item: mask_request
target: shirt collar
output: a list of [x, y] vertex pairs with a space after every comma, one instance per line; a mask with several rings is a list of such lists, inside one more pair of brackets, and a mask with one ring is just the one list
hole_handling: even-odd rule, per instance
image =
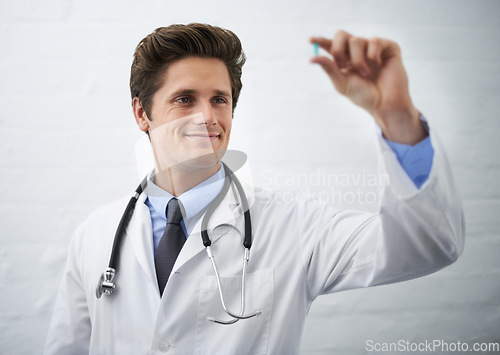
[[[225, 173], [221, 163], [219, 170], [213, 175], [199, 184], [195, 186], [178, 197], [184, 209], [185, 215], [184, 214], [185, 223], [192, 224], [191, 219], [199, 214], [220, 192], [224, 184]], [[148, 176], [146, 190], [147, 198], [156, 212], [161, 218], [166, 220], [166, 207], [168, 203], [174, 196], [161, 188], [155, 184], [155, 175], [153, 170]]]

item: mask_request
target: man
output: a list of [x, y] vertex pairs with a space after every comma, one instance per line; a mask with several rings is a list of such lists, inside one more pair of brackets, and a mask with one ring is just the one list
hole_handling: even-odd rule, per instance
[[[331, 40], [324, 38], [310, 39], [331, 55], [313, 58], [327, 73], [337, 90], [368, 111], [381, 129], [379, 147], [391, 184], [384, 189], [380, 212], [376, 214], [352, 211], [339, 211], [307, 199], [294, 202], [280, 200], [279, 196], [242, 184], [251, 212], [253, 244], [244, 284], [244, 300], [241, 285], [245, 202], [233, 183], [226, 194], [219, 195], [232, 173], [224, 169], [220, 161], [227, 149], [234, 111], [241, 89], [241, 68], [245, 60], [239, 39], [230, 31], [208, 25], [190, 24], [160, 28], [142, 40], [136, 50], [131, 72], [131, 91], [134, 115], [140, 129], [149, 134], [155, 155], [155, 170], [148, 176], [146, 190], [139, 197], [122, 243], [116, 279], [116, 293], [96, 299], [95, 291], [96, 278], [106, 268], [116, 228], [126, 204], [124, 199], [94, 212], [77, 230], [71, 244], [66, 269], [57, 299], [45, 350], [46, 354], [253, 354], [297, 354], [305, 318], [312, 302], [319, 295], [349, 289], [391, 283], [426, 275], [454, 262], [463, 250], [464, 230], [462, 211], [446, 159], [409, 96], [407, 79], [397, 44], [385, 39], [362, 39], [341, 31]], [[203, 215], [219, 196], [223, 197], [208, 222], [207, 231], [212, 241], [211, 250], [218, 264], [226, 307], [237, 316], [251, 314], [249, 319], [239, 319], [224, 312], [219, 295], [219, 285], [201, 240]], [[405, 153], [420, 158], [405, 162]], [[166, 245], [176, 235], [176, 243]]]

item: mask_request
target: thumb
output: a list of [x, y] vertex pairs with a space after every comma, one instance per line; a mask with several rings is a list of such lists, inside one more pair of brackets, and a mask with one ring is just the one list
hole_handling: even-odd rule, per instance
[[319, 64], [330, 78], [336, 88], [341, 92], [342, 92], [341, 88], [343, 87], [346, 79], [346, 75], [341, 72], [340, 69], [335, 61], [325, 56], [316, 56], [311, 59], [311, 63]]

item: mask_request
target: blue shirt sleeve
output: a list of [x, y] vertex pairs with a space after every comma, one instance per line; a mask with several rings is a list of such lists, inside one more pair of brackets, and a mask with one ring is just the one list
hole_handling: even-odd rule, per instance
[[429, 137], [428, 137], [414, 146], [397, 143], [384, 139], [390, 147], [395, 153], [399, 162], [417, 188], [420, 188], [426, 181], [430, 173], [434, 155], [434, 150]]

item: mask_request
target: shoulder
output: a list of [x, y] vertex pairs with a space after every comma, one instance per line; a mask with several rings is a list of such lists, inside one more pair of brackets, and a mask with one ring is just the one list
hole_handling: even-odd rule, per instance
[[130, 200], [130, 196], [124, 196], [116, 200], [101, 206], [92, 212], [82, 223], [83, 226], [98, 223], [102, 223], [111, 219], [117, 216], [121, 216], [125, 209], [129, 200]]
[[[112, 202], [106, 204], [96, 209], [81, 223], [77, 227], [71, 239], [68, 252], [68, 257], [71, 263], [84, 274], [90, 275], [93, 277], [101, 272], [100, 270], [105, 267], [108, 262], [117, 228], [120, 220], [130, 199], [130, 196], [125, 196]], [[90, 286], [91, 281], [90, 278], [88, 281]]]
[[130, 198], [130, 196], [125, 196], [112, 202], [106, 204], [96, 209], [81, 223], [77, 226], [74, 237], [75, 242], [92, 239], [98, 238], [101, 239], [107, 236], [113, 237], [118, 224]]

